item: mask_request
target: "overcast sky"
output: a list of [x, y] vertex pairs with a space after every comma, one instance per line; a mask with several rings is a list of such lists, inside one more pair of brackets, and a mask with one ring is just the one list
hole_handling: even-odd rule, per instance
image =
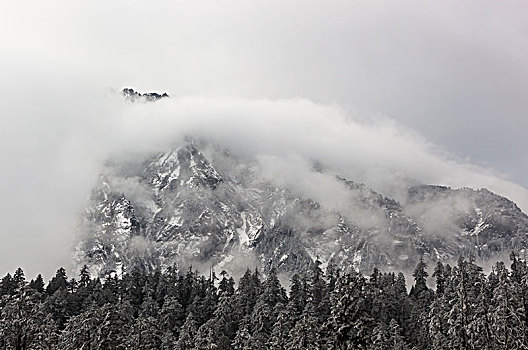
[[[219, 109], [230, 130], [253, 113], [269, 120], [289, 131], [297, 127], [293, 123], [279, 123], [288, 113], [312, 113], [313, 126], [320, 126], [324, 118], [352, 120], [346, 128], [366, 144], [378, 133], [385, 136], [364, 151], [374, 160], [382, 159], [383, 150], [401, 146], [391, 159], [395, 163], [411, 161], [404, 153], [425, 155], [423, 167], [432, 167], [427, 174], [403, 163], [398, 167], [421, 180], [453, 185], [485, 186], [516, 200], [526, 212], [528, 200], [526, 190], [513, 184], [528, 187], [528, 4], [524, 1], [301, 1], [95, 1], [48, 1], [5, 1], [0, 4], [0, 138], [2, 169], [0, 176], [0, 274], [22, 264], [31, 275], [41, 270], [48, 272], [67, 259], [55, 251], [67, 251], [69, 233], [74, 228], [75, 215], [109, 149], [116, 151], [140, 137], [137, 126], [148, 127], [144, 120], [126, 128], [126, 136], [122, 136], [123, 110], [108, 98], [110, 90], [132, 87], [142, 91], [166, 91], [178, 101], [161, 109], [165, 119], [156, 120], [165, 127], [170, 110], [196, 117], [195, 129]], [[348, 136], [327, 127], [325, 137], [336, 137], [336, 147], [354, 147], [344, 142]], [[305, 156], [315, 151], [304, 144], [287, 143], [288, 147]], [[157, 139], [161, 128], [154, 128], [146, 142]], [[349, 161], [340, 170], [357, 175]], [[359, 157], [352, 159], [365, 168], [372, 167]], [[375, 177], [372, 172], [363, 172], [363, 177]], [[184, 100], [186, 108], [173, 106]], [[190, 102], [184, 96], [200, 96]], [[226, 127], [225, 139], [232, 139]], [[197, 105], [207, 105], [199, 112]]]

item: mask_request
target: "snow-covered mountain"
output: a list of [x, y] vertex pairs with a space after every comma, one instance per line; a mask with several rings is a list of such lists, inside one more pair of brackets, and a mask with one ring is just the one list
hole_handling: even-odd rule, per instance
[[136, 266], [149, 269], [174, 265], [184, 268], [188, 266], [240, 270], [257, 266], [265, 271], [272, 267], [286, 273], [304, 270], [316, 256], [326, 265], [331, 261], [339, 266], [351, 267], [367, 273], [374, 267], [385, 269], [409, 269], [421, 258], [443, 261], [470, 254], [483, 259], [490, 259], [513, 250], [520, 251], [527, 246], [528, 218], [513, 202], [485, 190], [457, 189], [435, 186], [410, 187], [407, 201], [403, 203], [385, 197], [362, 184], [336, 177], [350, 195], [350, 209], [346, 213], [327, 208], [314, 200], [264, 178], [257, 166], [215, 146], [190, 141], [169, 151], [132, 161], [115, 160], [109, 163], [108, 172], [101, 176], [88, 204], [82, 220], [80, 240], [75, 253], [78, 264], [87, 263], [93, 271], [102, 275], [114, 272], [118, 273]]

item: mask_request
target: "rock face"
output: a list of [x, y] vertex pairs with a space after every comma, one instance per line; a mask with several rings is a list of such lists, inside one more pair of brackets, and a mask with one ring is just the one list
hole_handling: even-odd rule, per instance
[[169, 97], [170, 96], [166, 93], [160, 94], [155, 92], [141, 93], [138, 92], [131, 88], [124, 88], [121, 92], [126, 101], [134, 102], [139, 101], [148, 102], [152, 102], [165, 98]]
[[345, 213], [323, 207], [320, 203], [264, 179], [255, 165], [243, 161], [226, 151], [189, 142], [182, 147], [135, 162], [132, 166], [117, 162], [108, 168], [112, 170], [102, 176], [90, 199], [81, 226], [82, 235], [75, 252], [79, 264], [85, 263], [102, 276], [134, 268], [152, 269], [174, 265], [184, 269], [191, 264], [196, 267], [236, 270], [258, 267], [265, 271], [273, 267], [287, 274], [305, 269], [316, 256], [326, 265], [331, 261], [341, 267], [352, 267], [367, 274], [374, 267], [385, 269], [410, 269], [422, 257], [432, 260], [456, 259], [460, 255], [472, 254], [483, 259], [490, 259], [513, 250], [521, 251], [527, 246], [528, 218], [513, 202], [485, 190], [457, 189], [435, 186], [420, 186], [409, 189], [408, 202], [401, 203], [378, 194], [364, 185], [343, 179], [336, 178], [351, 195], [350, 210]]
[[[419, 222], [427, 234], [432, 249], [431, 253], [435, 259], [444, 260], [459, 254], [465, 255], [472, 254], [485, 260], [494, 258], [502, 253], [508, 253], [512, 251], [523, 251], [528, 245], [528, 217], [511, 201], [506, 198], [499, 196], [485, 189], [475, 190], [467, 188], [456, 190], [439, 186], [420, 186], [409, 189], [409, 199], [406, 210]], [[437, 248], [442, 243], [442, 250]]]

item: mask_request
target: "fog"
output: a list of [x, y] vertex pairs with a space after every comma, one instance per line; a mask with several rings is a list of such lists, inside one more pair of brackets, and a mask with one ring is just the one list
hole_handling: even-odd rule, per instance
[[[40, 271], [49, 276], [60, 265], [68, 263], [76, 219], [106, 159], [113, 154], [133, 154], [164, 149], [188, 134], [205, 138], [259, 162], [267, 176], [330, 205], [341, 206], [338, 186], [331, 178], [335, 174], [370, 185], [377, 191], [404, 201], [403, 185], [422, 183], [488, 188], [515, 201], [524, 211], [528, 211], [527, 173], [528, 85], [526, 5], [522, 2], [450, 1], [430, 5], [422, 2], [336, 1], [323, 5], [309, 1], [253, 2], [231, 1], [223, 3], [113, 1], [81, 4], [58, 1], [41, 2], [3, 3], [0, 10], [0, 152], [2, 164], [0, 179], [0, 274], [22, 266], [30, 278]], [[153, 104], [126, 104], [115, 91], [129, 86], [141, 91], [168, 92], [172, 98]], [[322, 174], [310, 171], [315, 160], [329, 171]]]

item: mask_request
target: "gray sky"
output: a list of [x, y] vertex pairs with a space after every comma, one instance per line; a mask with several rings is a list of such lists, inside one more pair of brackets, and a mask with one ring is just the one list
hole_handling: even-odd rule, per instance
[[[338, 172], [369, 182], [380, 191], [391, 192], [386, 177], [414, 177], [421, 181], [459, 186], [488, 187], [513, 199], [526, 211], [528, 200], [526, 190], [512, 183], [528, 187], [528, 44], [528, 5], [523, 1], [298, 1], [179, 1], [94, 1], [85, 2], [53, 1], [5, 2], [0, 5], [0, 140], [2, 163], [0, 178], [0, 274], [21, 264], [30, 275], [42, 270], [47, 274], [65, 261], [76, 215], [104, 159], [111, 152], [138, 147], [150, 147], [160, 139], [166, 141], [191, 129], [225, 142], [232, 148], [275, 156], [284, 150], [283, 159], [320, 157]], [[169, 92], [176, 99], [151, 110], [123, 108], [108, 95], [110, 90], [125, 87]], [[263, 147], [271, 135], [277, 147]], [[248, 136], [257, 127], [260, 133]], [[298, 132], [304, 122], [307, 129]]]

